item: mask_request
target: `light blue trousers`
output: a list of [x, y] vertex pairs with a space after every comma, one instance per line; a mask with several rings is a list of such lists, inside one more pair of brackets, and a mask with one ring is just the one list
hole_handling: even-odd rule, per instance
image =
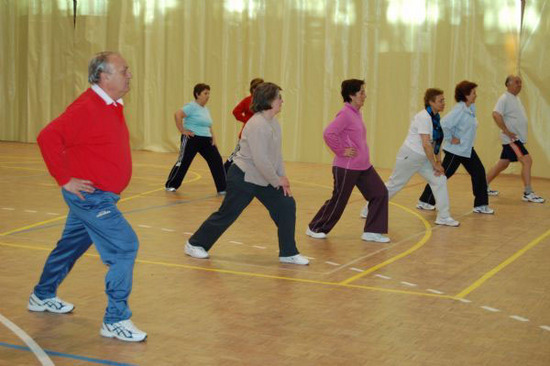
[[109, 324], [128, 319], [132, 315], [127, 303], [132, 287], [133, 268], [139, 244], [136, 234], [116, 206], [119, 196], [113, 193], [97, 190], [91, 194], [83, 193], [86, 200], [82, 200], [72, 193], [62, 189], [62, 194], [69, 207], [69, 212], [63, 233], [55, 248], [50, 254], [46, 262], [39, 282], [34, 291], [35, 295], [42, 300], [56, 296], [57, 289], [78, 259], [85, 253], [93, 242], [102, 260], [109, 268], [105, 279], [108, 302], [104, 318], [104, 322]]

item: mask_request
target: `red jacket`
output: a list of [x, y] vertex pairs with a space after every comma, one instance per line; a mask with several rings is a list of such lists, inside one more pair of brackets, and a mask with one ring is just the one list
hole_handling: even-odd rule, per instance
[[42, 155], [50, 173], [61, 187], [72, 178], [76, 178], [90, 180], [96, 188], [118, 194], [122, 192], [130, 181], [132, 170], [131, 156], [128, 131], [124, 117], [122, 104], [113, 105], [107, 105], [101, 97], [89, 88], [74, 101], [62, 114], [47, 125], [40, 133], [37, 139]]
[[239, 134], [239, 140], [241, 137], [242, 131], [244, 127], [248, 121], [254, 114], [250, 109], [251, 104], [253, 96], [249, 95], [242, 100], [233, 110], [233, 114], [237, 120], [243, 122], [243, 125]]

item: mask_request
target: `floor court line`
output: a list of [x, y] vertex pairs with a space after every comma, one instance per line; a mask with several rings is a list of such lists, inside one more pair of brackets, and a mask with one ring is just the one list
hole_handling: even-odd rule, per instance
[[[181, 200], [167, 204], [163, 205], [146, 207], [133, 210], [125, 211], [121, 211], [125, 215], [130, 215], [136, 213], [157, 209], [160, 209], [174, 206], [184, 204], [205, 200], [218, 197], [216, 194], [212, 194], [194, 199], [186, 200]], [[29, 227], [20, 228], [10, 232], [0, 234], [0, 236], [6, 236], [10, 234], [16, 233], [18, 234], [31, 232], [50, 228], [63, 225], [65, 223], [60, 223], [48, 225], [44, 225], [50, 222], [43, 222], [34, 224]], [[54, 218], [58, 221], [62, 219], [66, 218], [66, 214], [65, 216]], [[51, 221], [57, 221], [53, 219], [52, 219]], [[192, 235], [192, 233], [189, 234]]]
[[[424, 225], [426, 229], [425, 234], [421, 240], [412, 247], [406, 251], [398, 255], [393, 257], [388, 260], [368, 269], [363, 272], [349, 278], [341, 282], [341, 284], [348, 284], [354, 281], [390, 264], [402, 258], [407, 256], [415, 251], [424, 245], [428, 241], [431, 236], [432, 232], [432, 228], [426, 219], [417, 213], [406, 207], [399, 204], [393, 202], [389, 202], [389, 203], [402, 209], [410, 213], [419, 218]], [[295, 182], [306, 185], [311, 185], [321, 187], [328, 189], [332, 189], [333, 187], [306, 182], [299, 181], [295, 181]], [[347, 267], [346, 264], [339, 269]], [[355, 192], [351, 194], [358, 195]]]
[[456, 295], [454, 295], [458, 298], [462, 298], [466, 296], [478, 288], [484, 283], [524, 254], [544, 240], [546, 237], [550, 236], [550, 230], [547, 231], [533, 240], [521, 249], [492, 269], [486, 273], [476, 281]]
[[32, 352], [41, 364], [45, 366], [54, 366], [54, 363], [52, 361], [44, 351], [31, 337], [15, 324], [1, 314], [0, 315], [0, 322], [9, 329], [28, 346], [28, 350]]
[[[59, 221], [64, 219], [68, 216], [64, 215], [64, 216], [57, 217], [52, 219], [41, 221], [40, 222], [21, 227], [8, 231], [1, 233], [0, 232], [0, 236], [5, 236], [22, 231], [24, 231], [36, 227], [53, 222]], [[148, 191], [137, 194], [124, 198], [119, 201], [121, 203], [137, 198], [143, 197], [144, 196], [155, 192], [164, 190], [164, 188], [160, 188]], [[202, 178], [201, 174], [194, 173], [198, 175], [194, 178], [183, 182], [183, 184], [190, 183], [198, 180]]]
[[[323, 285], [338, 287], [363, 289], [382, 292], [429, 297], [451, 299], [455, 299], [455, 297], [448, 295], [431, 294], [422, 292], [401, 290], [350, 284], [344, 284], [337, 282], [323, 281], [272, 275], [260, 273], [229, 270], [214, 268], [207, 268], [198, 266], [175, 263], [137, 259], [135, 263], [157, 265], [168, 267], [180, 268], [203, 271], [221, 273], [244, 276], [248, 277], [263, 278], [278, 280], [283, 280], [287, 281]], [[37, 247], [0, 242], [0, 246], [5, 246], [10, 247], [43, 251], [51, 251], [53, 248]], [[86, 253], [82, 256], [99, 258], [99, 255]]]
[[[125, 363], [121, 363], [108, 360], [94, 358], [83, 356], [65, 353], [49, 350], [44, 350], [45, 354], [56, 357], [67, 358], [77, 360], [85, 361], [98, 364], [116, 366], [138, 366], [134, 364]], [[28, 347], [21, 346], [19, 345], [15, 345], [3, 342], [0, 342], [0, 346], [7, 348], [15, 349], [25, 351], [33, 351]], [[52, 361], [51, 365], [54, 365]]]
[[426, 229], [425, 233], [421, 240], [414, 245], [410, 248], [403, 252], [385, 261], [367, 269], [363, 272], [349, 278], [339, 283], [346, 285], [365, 276], [382, 268], [390, 264], [411, 254], [426, 244], [430, 238], [432, 234], [432, 228], [427, 220], [417, 213], [408, 208], [401, 205], [395, 203], [391, 203], [420, 218]]

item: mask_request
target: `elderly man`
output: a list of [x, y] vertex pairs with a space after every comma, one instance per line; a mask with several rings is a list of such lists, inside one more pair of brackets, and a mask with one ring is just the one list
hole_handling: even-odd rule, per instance
[[[519, 161], [522, 165], [521, 175], [524, 185], [523, 201], [538, 203], [543, 203], [545, 199], [535, 194], [531, 186], [531, 175], [532, 159], [524, 145], [527, 141], [527, 117], [523, 106], [518, 96], [522, 88], [522, 81], [519, 76], [509, 75], [504, 82], [507, 90], [498, 100], [492, 115], [497, 125], [501, 130], [501, 137], [503, 149], [499, 160], [494, 167], [490, 169], [487, 175], [487, 180], [488, 184], [509, 166], [510, 162], [515, 162]], [[496, 196], [499, 192], [489, 188], [488, 194]]]
[[62, 114], [43, 129], [37, 139], [42, 155], [50, 173], [62, 188], [62, 195], [69, 208], [66, 224], [61, 238], [47, 259], [40, 279], [29, 299], [28, 309], [32, 311], [46, 311], [63, 314], [71, 312], [75, 306], [56, 297], [57, 289], [80, 256], [82, 256], [94, 242], [103, 262], [109, 267], [105, 280], [108, 303], [100, 333], [103, 337], [116, 338], [124, 341], [137, 342], [145, 340], [147, 334], [136, 328], [130, 319], [132, 314], [128, 306], [128, 298], [131, 292], [133, 269], [138, 248], [138, 237], [116, 206], [120, 194], [130, 181], [132, 168], [129, 135], [124, 116], [122, 98], [129, 90], [129, 85], [132, 75], [125, 60], [120, 54], [112, 52], [102, 52], [93, 57], [89, 65], [89, 80], [91, 87], [78, 97]]

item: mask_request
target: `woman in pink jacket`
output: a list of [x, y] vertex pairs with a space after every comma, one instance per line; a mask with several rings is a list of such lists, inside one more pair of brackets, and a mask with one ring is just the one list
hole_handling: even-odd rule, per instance
[[360, 110], [364, 104], [366, 97], [364, 80], [350, 79], [342, 82], [341, 93], [345, 103], [335, 118], [324, 131], [324, 141], [335, 154], [333, 165], [334, 187], [332, 197], [322, 206], [308, 226], [306, 234], [312, 238], [321, 239], [326, 238], [328, 234], [336, 224], [342, 215], [354, 187], [356, 186], [364, 197], [369, 203], [369, 210], [361, 238], [366, 241], [371, 241], [385, 243], [391, 241], [386, 235], [388, 228], [388, 192], [383, 182], [370, 162], [369, 150], [366, 137], [366, 130]]

